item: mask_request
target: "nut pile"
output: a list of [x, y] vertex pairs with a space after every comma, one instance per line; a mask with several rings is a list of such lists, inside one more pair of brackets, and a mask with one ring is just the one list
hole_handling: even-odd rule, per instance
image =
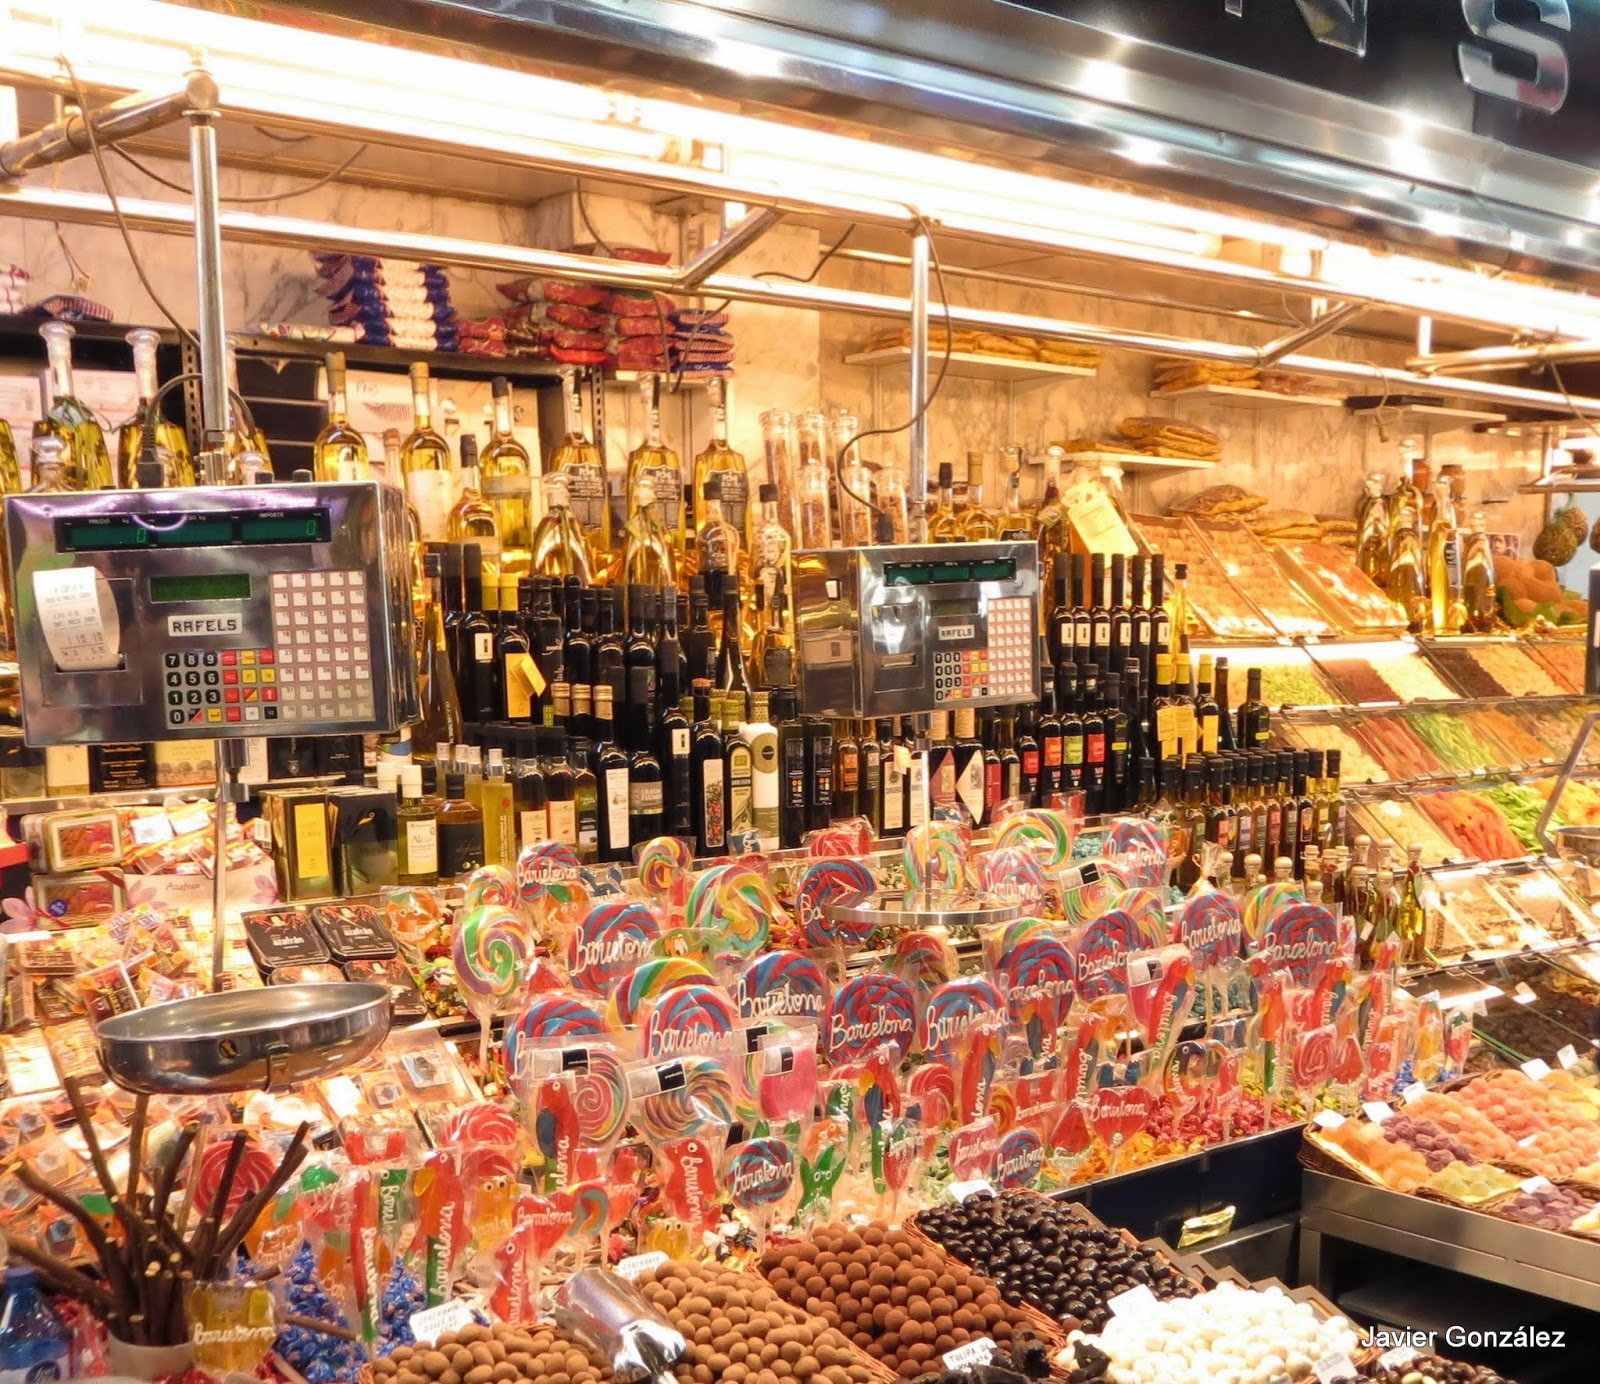
[[502, 1324], [489, 1327], [474, 1325], [441, 1335], [432, 1347], [399, 1346], [390, 1356], [374, 1360], [371, 1367], [377, 1384], [546, 1384], [601, 1384], [610, 1377], [607, 1370], [593, 1362], [581, 1347], [561, 1337], [549, 1325], [514, 1327]]
[[997, 1286], [904, 1231], [875, 1222], [859, 1229], [830, 1224], [815, 1231], [810, 1242], [770, 1249], [761, 1260], [761, 1271], [788, 1302], [838, 1327], [853, 1344], [908, 1381], [930, 1371], [943, 1354], [979, 1337], [990, 1337], [1003, 1347], [1022, 1348], [1031, 1334], [1026, 1318], [1004, 1302]]
[[916, 1226], [960, 1260], [983, 1267], [1010, 1301], [1027, 1303], [1071, 1328], [1099, 1331], [1110, 1317], [1107, 1299], [1140, 1284], [1147, 1284], [1158, 1299], [1165, 1300], [1196, 1295], [1198, 1287], [1152, 1249], [1131, 1245], [1117, 1232], [1090, 1224], [1067, 1203], [1028, 1194], [979, 1195], [921, 1212]]
[[737, 1272], [712, 1265], [668, 1263], [639, 1278], [635, 1284], [642, 1296], [674, 1324], [689, 1345], [675, 1372], [680, 1384], [779, 1384], [791, 1380], [817, 1384], [870, 1384], [872, 1373], [852, 1352], [844, 1336], [822, 1321], [793, 1310], [780, 1296], [776, 1288]]
[[1502, 1376], [1488, 1367], [1444, 1359], [1435, 1355], [1415, 1355], [1404, 1363], [1384, 1365], [1381, 1360], [1364, 1371], [1374, 1384], [1509, 1384]]

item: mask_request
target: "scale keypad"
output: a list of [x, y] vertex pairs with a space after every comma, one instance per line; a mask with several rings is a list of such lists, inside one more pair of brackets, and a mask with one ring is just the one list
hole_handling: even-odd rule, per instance
[[279, 720], [279, 675], [274, 648], [245, 648], [186, 653], [169, 652], [163, 656], [166, 714], [168, 725], [205, 724], [216, 725]]
[[960, 650], [935, 649], [933, 656], [934, 690], [936, 702], [981, 702], [992, 698], [1014, 700], [1032, 695], [1032, 658], [1034, 637], [1034, 604], [1030, 597], [1005, 597], [989, 601], [986, 611], [988, 644], [984, 648]]
[[279, 720], [291, 722], [371, 720], [375, 710], [364, 572], [357, 570], [326, 571], [273, 573], [271, 590], [276, 654]]

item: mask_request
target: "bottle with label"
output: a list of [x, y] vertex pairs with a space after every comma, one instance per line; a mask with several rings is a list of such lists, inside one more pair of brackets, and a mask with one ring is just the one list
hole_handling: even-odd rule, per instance
[[[468, 743], [456, 746], [455, 770], [462, 775], [465, 798], [472, 804], [482, 810], [483, 763], [481, 749], [475, 744]], [[479, 732], [476, 727], [468, 731], [469, 736], [476, 736]]]
[[692, 835], [694, 830], [691, 740], [692, 734], [691, 720], [681, 704], [679, 676], [675, 668], [671, 672], [659, 671], [660, 713], [656, 750], [663, 774], [663, 829], [665, 834], [686, 838]]
[[757, 832], [754, 797], [754, 763], [751, 745], [744, 738], [740, 729], [744, 720], [744, 696], [738, 692], [713, 698], [719, 710], [728, 806], [728, 833], [730, 837], [747, 837]]
[[726, 775], [721, 734], [711, 715], [711, 685], [703, 680], [696, 680], [693, 685], [693, 709], [694, 721], [691, 731], [691, 772], [693, 819], [697, 855], [703, 857], [723, 854], [726, 849], [727, 817]]
[[1229, 660], [1225, 657], [1217, 657], [1214, 664], [1213, 677], [1213, 695], [1218, 711], [1218, 749], [1229, 753], [1240, 747], [1236, 735], [1236, 721], [1230, 706], [1229, 683]]
[[807, 830], [820, 830], [827, 827], [833, 819], [833, 735], [831, 723], [825, 718], [818, 716], [803, 717], [806, 745]]
[[976, 827], [983, 824], [984, 818], [984, 756], [982, 743], [978, 736], [975, 710], [965, 706], [954, 713], [955, 728], [952, 752], [956, 800]]
[[670, 536], [662, 526], [656, 512], [653, 477], [641, 476], [630, 492], [631, 511], [625, 530], [621, 580], [625, 585], [677, 586], [677, 556]]
[[[459, 685], [464, 717], [470, 723], [481, 723], [505, 718], [500, 662], [495, 649], [497, 628], [488, 615], [484, 600], [483, 571], [478, 544], [468, 544], [461, 551], [460, 565], [464, 573], [464, 608], [457, 627]], [[493, 605], [498, 609], [498, 595]]]
[[1213, 690], [1214, 664], [1212, 655], [1202, 655], [1200, 659], [1195, 698], [1195, 713], [1197, 724], [1198, 747], [1204, 754], [1217, 754], [1220, 748], [1221, 709]]
[[515, 722], [531, 721], [536, 688], [532, 677], [531, 641], [519, 617], [517, 577], [509, 576], [500, 581], [500, 623], [495, 639], [495, 675], [502, 706], [500, 718]]
[[493, 559], [498, 569], [500, 539], [495, 511], [479, 489], [478, 445], [476, 437], [469, 433], [463, 433], [460, 439], [459, 494], [449, 512], [446, 528], [449, 542], [476, 542], [484, 556]]
[[705, 581], [701, 576], [696, 576], [690, 579], [689, 596], [690, 622], [681, 637], [687, 677], [691, 686], [694, 681], [703, 679], [715, 686], [717, 674], [717, 641], [709, 622], [709, 602]]
[[599, 618], [595, 643], [595, 672], [594, 683], [596, 687], [603, 683], [611, 688], [613, 706], [624, 704], [626, 699], [627, 678], [625, 640], [621, 627], [619, 592], [612, 588], [599, 591]]
[[873, 835], [880, 835], [882, 818], [882, 760], [883, 748], [871, 720], [857, 722], [857, 740], [860, 747], [861, 767], [860, 815], [870, 823]]
[[401, 767], [399, 805], [397, 813], [397, 882], [402, 885], [435, 885], [439, 876], [439, 855], [436, 805], [424, 797], [421, 765], [409, 764]]
[[428, 368], [425, 362], [415, 362], [410, 369], [413, 411], [413, 429], [401, 445], [400, 462], [408, 495], [417, 514], [423, 541], [442, 542], [447, 536], [448, 517], [452, 504], [452, 473], [448, 444], [432, 425], [432, 400]]
[[592, 566], [590, 540], [571, 505], [569, 473], [562, 471], [544, 476], [541, 481], [544, 492], [545, 514], [539, 521], [532, 539], [530, 570], [543, 575], [562, 578], [575, 577], [586, 587], [592, 582]]
[[0, 1311], [0, 1384], [43, 1384], [72, 1377], [72, 1334], [40, 1292], [37, 1272], [32, 1266], [18, 1265], [5, 1270], [5, 1302]]
[[1305, 864], [1308, 853], [1314, 849], [1320, 851], [1316, 838], [1316, 800], [1311, 791], [1311, 785], [1320, 774], [1320, 752], [1306, 750], [1294, 752], [1294, 791], [1298, 849], [1295, 858], [1295, 878], [1304, 878]]
[[658, 593], [645, 585], [626, 588], [629, 628], [623, 646], [624, 680], [624, 702], [616, 708], [619, 720], [623, 720], [623, 710], [628, 712], [628, 735], [632, 734], [632, 712], [641, 707], [653, 721], [658, 694], [657, 654], [651, 630]]
[[999, 731], [997, 713], [988, 709], [982, 709], [978, 716], [978, 735], [983, 747], [984, 799], [984, 821], [991, 822], [995, 820], [996, 813], [1002, 799], [1003, 776], [999, 748]]
[[1055, 703], [1059, 710], [1059, 730], [1061, 749], [1058, 792], [1082, 792], [1086, 786], [1086, 765], [1085, 724], [1078, 700], [1079, 664], [1068, 662], [1057, 667], [1055, 679]]
[[513, 800], [517, 818], [517, 845], [523, 847], [547, 839], [548, 823], [548, 809], [545, 782], [538, 751], [538, 729], [518, 727], [513, 731], [515, 754], [513, 778]]
[[851, 722], [847, 720], [834, 721], [833, 733], [832, 790], [832, 815], [834, 820], [844, 820], [857, 816], [860, 809], [861, 747], [854, 734]]
[[1156, 553], [1150, 558], [1150, 586], [1148, 608], [1151, 624], [1152, 685], [1157, 671], [1156, 661], [1160, 656], [1170, 654], [1173, 648], [1173, 627], [1170, 614], [1165, 605], [1166, 591], [1164, 554]]
[[1091, 663], [1080, 670], [1078, 704], [1082, 715], [1084, 754], [1084, 785], [1087, 813], [1096, 814], [1104, 811], [1108, 740], [1106, 722], [1099, 691], [1099, 669]]
[[432, 760], [439, 746], [454, 744], [461, 737], [462, 715], [443, 625], [443, 598], [438, 553], [424, 555], [423, 571], [430, 593], [424, 624], [420, 697], [420, 717], [411, 730], [412, 753], [417, 760]]
[[[125, 337], [131, 347], [140, 400], [139, 411], [120, 429], [118, 443], [118, 469], [124, 489], [139, 486], [138, 465], [144, 412], [158, 391], [157, 351], [160, 341], [160, 332], [149, 328], [134, 328]], [[159, 416], [155, 426], [156, 459], [162, 469], [162, 484], [169, 488], [196, 484], [186, 435], [181, 427]], [[23, 488], [9, 425], [0, 439], [0, 493], [16, 494]], [[361, 474], [350, 478], [365, 479], [365, 442], [345, 426], [360, 445]], [[315, 455], [320, 465], [324, 436], [330, 431], [326, 427], [315, 442]], [[339, 360], [341, 373], [339, 411], [342, 418], [342, 356], [328, 358]], [[316, 479], [343, 479], [339, 476], [326, 477], [318, 473]], [[334, 418], [334, 406], [330, 403], [330, 429]]]
[[496, 746], [486, 751], [486, 762], [481, 794], [481, 804], [484, 820], [484, 850], [486, 863], [510, 867], [515, 864], [517, 849], [516, 819], [514, 815], [512, 786], [507, 777], [503, 751]]
[[481, 486], [483, 494], [493, 508], [500, 541], [506, 556], [527, 554], [531, 547], [533, 524], [532, 461], [527, 450], [513, 432], [514, 413], [511, 387], [506, 377], [498, 376], [492, 380], [491, 432], [480, 459]]
[[773, 690], [773, 717], [777, 740], [779, 783], [779, 831], [781, 849], [792, 849], [801, 846], [807, 827], [807, 761], [805, 728], [798, 716], [795, 689], [791, 687], [780, 687]]
[[85, 491], [115, 488], [115, 479], [103, 431], [93, 411], [76, 396], [70, 347], [76, 330], [70, 323], [52, 319], [42, 324], [38, 330], [45, 343], [47, 354], [45, 414], [35, 431], [56, 437], [63, 443], [64, 475], [70, 488]]
[[1037, 734], [1040, 746], [1040, 770], [1037, 791], [1037, 800], [1040, 806], [1051, 806], [1056, 796], [1064, 790], [1064, 734], [1062, 721], [1057, 711], [1057, 700], [1054, 680], [1047, 678], [1044, 684], [1037, 727]]
[[[1021, 475], [1024, 462], [1023, 448], [1013, 445], [1001, 448], [1000, 455], [1001, 470], [1004, 476], [1004, 496], [1001, 511], [996, 520], [997, 537], [1002, 540], [1024, 541], [1036, 538], [1039, 525], [1035, 517], [1024, 512], [1021, 495]], [[1047, 564], [1047, 558], [1041, 549], [1041, 569]], [[1048, 590], [1049, 586], [1041, 585], [1041, 590]]]
[[1041, 753], [1037, 730], [1035, 707], [1031, 704], [1024, 704], [1019, 712], [1016, 727], [1015, 746], [1019, 761], [1020, 778], [1018, 794], [1029, 806], [1036, 805], [1041, 766], [1040, 761]]
[[[1130, 626], [1129, 657], [1138, 660], [1141, 669], [1148, 675], [1152, 636], [1152, 618], [1145, 602], [1147, 558], [1142, 553], [1133, 557], [1129, 565], [1129, 622]], [[1144, 688], [1132, 689], [1137, 693], [1142, 693]]]
[[770, 611], [780, 590], [787, 592], [792, 585], [792, 539], [781, 520], [777, 485], [767, 481], [759, 489], [760, 513], [752, 541], [752, 552], [756, 584], [763, 590]]
[[1485, 515], [1480, 511], [1473, 514], [1471, 527], [1464, 546], [1463, 569], [1463, 593], [1465, 628], [1472, 633], [1492, 633], [1496, 627], [1498, 614], [1494, 555], [1486, 531]]
[[1044, 642], [1046, 665], [1052, 669], [1063, 661], [1075, 660], [1075, 632], [1069, 592], [1069, 578], [1066, 572], [1058, 572], [1054, 584], [1055, 603], [1044, 619]]
[[1232, 765], [1223, 756], [1204, 756], [1207, 774], [1206, 818], [1205, 840], [1217, 847], [1217, 873], [1210, 876], [1213, 885], [1221, 885], [1230, 881], [1237, 830], [1237, 812], [1232, 802]]
[[1109, 638], [1109, 667], [1102, 662], [1102, 671], [1120, 672], [1124, 660], [1132, 656], [1133, 627], [1132, 612], [1127, 602], [1127, 560], [1123, 554], [1112, 554], [1110, 566], [1110, 578], [1111, 584]]
[[954, 745], [950, 732], [950, 713], [946, 711], [933, 711], [929, 719], [930, 723], [927, 766], [929, 806], [933, 810], [953, 806], [957, 800], [957, 787]]
[[595, 745], [592, 762], [598, 796], [598, 858], [603, 862], [623, 862], [631, 859], [629, 828], [630, 805], [628, 757], [614, 738], [614, 719], [611, 687], [601, 684], [594, 688]]
[[949, 463], [940, 463], [937, 472], [938, 499], [934, 511], [928, 518], [927, 527], [928, 541], [934, 543], [962, 541], [963, 533], [962, 517], [955, 507], [953, 500], [953, 466]]
[[630, 845], [634, 847], [663, 834], [665, 815], [665, 771], [654, 747], [656, 735], [652, 708], [633, 704], [629, 709], [628, 804]]
[[573, 770], [573, 792], [578, 841], [578, 855], [581, 862], [592, 863], [598, 861], [600, 808], [598, 782], [592, 766], [592, 742], [587, 737], [574, 737], [568, 741], [568, 756]]
[[467, 798], [464, 774], [453, 768], [445, 777], [445, 799], [437, 814], [439, 881], [446, 884], [457, 882], [485, 863], [484, 817], [481, 809]]
[[741, 646], [739, 606], [736, 587], [724, 595], [721, 638], [718, 651], [716, 682], [717, 689], [727, 692], [745, 693], [750, 687]]
[[704, 450], [694, 460], [694, 492], [703, 493], [706, 482], [714, 475], [720, 480], [719, 491], [725, 517], [738, 533], [742, 547], [748, 548], [751, 542], [752, 520], [746, 459], [729, 445], [724, 381], [715, 378], [708, 382], [708, 393], [711, 410], [711, 436]]
[[1106, 560], [1103, 554], [1097, 552], [1089, 555], [1090, 575], [1087, 597], [1090, 632], [1090, 657], [1084, 660], [1080, 649], [1078, 661], [1080, 665], [1091, 662], [1108, 669], [1111, 656], [1111, 614], [1106, 595]]
[[682, 551], [685, 535], [685, 501], [682, 463], [677, 453], [664, 441], [659, 404], [660, 376], [641, 375], [639, 383], [646, 420], [645, 437], [628, 457], [627, 480], [630, 513], [639, 506], [634, 493], [639, 482], [648, 478], [651, 485], [653, 511], [658, 523], [676, 549]]
[[1102, 714], [1105, 726], [1105, 784], [1102, 796], [1102, 812], [1122, 812], [1130, 807], [1129, 795], [1132, 788], [1130, 773], [1130, 740], [1129, 717], [1124, 701], [1124, 685], [1122, 677], [1114, 673], [1107, 676], [1102, 696]]
[[1466, 613], [1463, 591], [1462, 551], [1450, 481], [1441, 480], [1434, 483], [1434, 514], [1428, 536], [1427, 563], [1431, 629], [1434, 634], [1460, 634], [1465, 623]]
[[751, 692], [749, 718], [739, 732], [751, 751], [751, 797], [755, 830], [761, 839], [763, 852], [779, 849], [780, 833], [780, 774], [777, 731], [770, 714], [771, 698], [766, 691]]
[[553, 728], [539, 728], [537, 735], [546, 793], [547, 822], [545, 835], [548, 840], [569, 844], [576, 852], [578, 837], [574, 776], [566, 751], [567, 737], [561, 730]]
[[1259, 749], [1265, 747], [1271, 735], [1271, 712], [1262, 699], [1262, 669], [1252, 667], [1247, 670], [1247, 697], [1238, 710], [1238, 742], [1241, 749]]
[[1386, 589], [1388, 581], [1390, 545], [1390, 524], [1388, 504], [1384, 495], [1385, 479], [1381, 474], [1367, 476], [1364, 486], [1364, 493], [1358, 507], [1356, 557], [1357, 565], [1381, 589]]
[[892, 719], [882, 718], [876, 722], [876, 731], [881, 748], [883, 788], [880, 833], [884, 838], [898, 838], [906, 830], [906, 800], [908, 775], [903, 761], [909, 758], [898, 732], [898, 722]]
[[992, 541], [998, 532], [995, 516], [986, 505], [984, 499], [985, 469], [985, 455], [980, 451], [967, 451], [967, 508], [963, 518], [962, 529], [964, 541]]
[[551, 457], [548, 472], [544, 479], [547, 510], [552, 494], [547, 482], [558, 475], [563, 480], [563, 498], [570, 507], [570, 517], [578, 526], [588, 549], [603, 554], [611, 549], [610, 515], [606, 491], [605, 463], [599, 449], [585, 434], [582, 390], [577, 384], [575, 371], [563, 370], [562, 375], [563, 398], [569, 425], [567, 433]]
[[1317, 803], [1317, 836], [1319, 845], [1325, 855], [1330, 851], [1346, 844], [1348, 825], [1347, 812], [1341, 789], [1342, 751], [1333, 749], [1325, 752], [1322, 775], [1316, 789]]

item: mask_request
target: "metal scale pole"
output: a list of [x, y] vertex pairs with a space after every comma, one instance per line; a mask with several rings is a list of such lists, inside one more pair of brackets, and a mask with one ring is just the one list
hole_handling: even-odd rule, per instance
[[[913, 545], [927, 542], [926, 517], [928, 493], [927, 476], [927, 424], [929, 340], [930, 239], [920, 220], [911, 244], [909, 400], [912, 415], [909, 439], [908, 495], [909, 499], [908, 538]], [[930, 744], [931, 717], [921, 712], [914, 717], [916, 761], [921, 765], [917, 790], [921, 799], [922, 821], [931, 821]]]

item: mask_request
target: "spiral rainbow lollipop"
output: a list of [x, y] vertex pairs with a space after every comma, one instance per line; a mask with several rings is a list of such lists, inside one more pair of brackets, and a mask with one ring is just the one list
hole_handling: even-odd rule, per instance
[[706, 940], [714, 952], [748, 956], [760, 951], [767, 941], [773, 916], [782, 912], [766, 879], [749, 865], [733, 861], [707, 869], [691, 885], [685, 909], [686, 926]]
[[521, 987], [533, 948], [531, 934], [519, 914], [499, 906], [481, 906], [464, 910], [457, 916], [452, 941], [452, 958], [459, 982], [482, 1029], [480, 1059], [486, 1062], [489, 1020], [498, 1002], [509, 997]]
[[904, 846], [904, 870], [909, 889], [914, 892], [936, 893], [954, 890], [960, 887], [964, 876], [965, 844], [961, 834], [947, 823], [925, 823], [914, 828], [906, 834]]
[[516, 879], [512, 871], [503, 865], [486, 865], [474, 870], [463, 884], [463, 907], [469, 908], [491, 906], [514, 909], [520, 901]]
[[654, 837], [639, 848], [637, 857], [638, 877], [641, 884], [652, 896], [660, 898], [669, 897], [678, 881], [688, 869], [693, 857], [689, 846], [681, 837]]
[[1000, 848], [1023, 847], [1036, 854], [1047, 871], [1065, 864], [1070, 857], [1072, 844], [1071, 834], [1064, 814], [1050, 809], [1029, 809], [1010, 817], [1002, 824], [996, 837], [996, 846]]

